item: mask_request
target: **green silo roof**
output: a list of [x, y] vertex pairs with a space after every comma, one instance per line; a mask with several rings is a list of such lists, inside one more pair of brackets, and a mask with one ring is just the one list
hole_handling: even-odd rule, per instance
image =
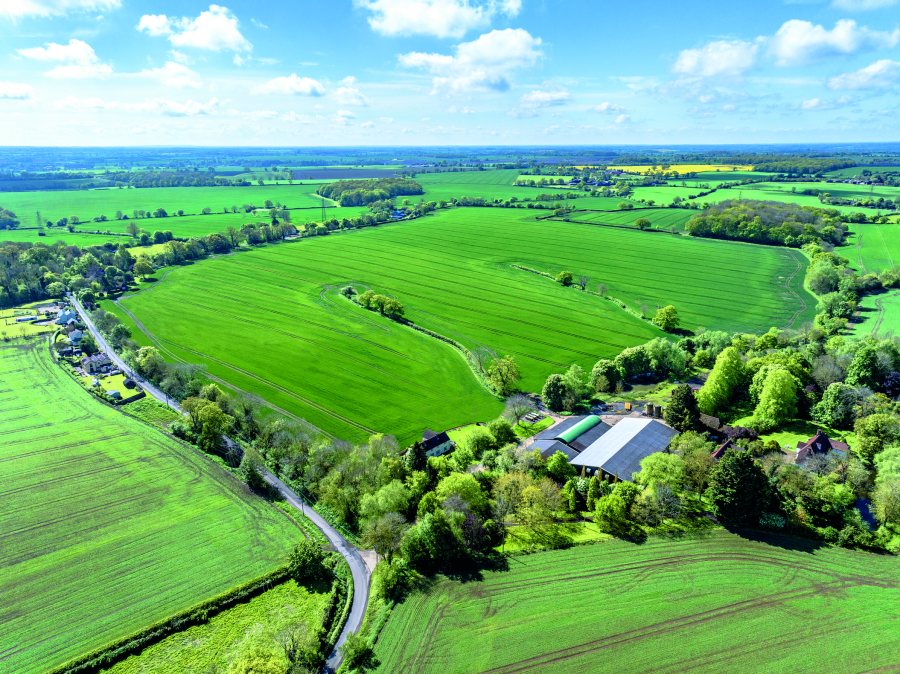
[[581, 435], [601, 423], [601, 419], [595, 415], [589, 415], [559, 435], [558, 438], [567, 443], [571, 443]]

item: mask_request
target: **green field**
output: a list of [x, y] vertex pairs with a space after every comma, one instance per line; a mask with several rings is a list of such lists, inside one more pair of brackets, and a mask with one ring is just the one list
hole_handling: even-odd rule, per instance
[[654, 228], [666, 230], [672, 229], [683, 230], [685, 223], [697, 213], [693, 210], [669, 208], [625, 210], [613, 211], [579, 211], [571, 214], [570, 219], [579, 222], [618, 225], [635, 226], [636, 221], [642, 218], [648, 219]]
[[841, 178], [851, 178], [861, 176], [863, 171], [867, 170], [874, 174], [877, 173], [900, 173], [900, 166], [883, 166], [861, 165], [831, 171], [826, 174], [828, 177]]
[[[69, 245], [85, 247], [102, 245], [107, 242], [130, 244], [133, 240], [129, 237], [120, 235], [124, 232], [124, 226], [117, 223], [89, 223], [81, 226], [83, 231], [68, 232], [65, 228], [54, 228], [41, 230], [34, 228], [7, 230], [0, 230], [0, 245], [5, 242], [26, 243], [40, 243], [51, 245], [59, 241]], [[89, 233], [99, 229], [102, 234]], [[40, 231], [44, 231], [44, 236], [39, 235]], [[154, 222], [162, 222], [158, 220]], [[108, 231], [112, 233], [104, 233]]]
[[699, 194], [703, 189], [692, 187], [668, 186], [652, 186], [648, 187], [633, 187], [631, 200], [643, 200], [647, 202], [653, 201], [657, 205], [666, 205], [671, 204], [676, 197], [680, 197], [685, 200], [692, 196]]
[[392, 612], [375, 647], [381, 672], [438, 672], [445, 674], [469, 672], [684, 672], [893, 671], [900, 663], [900, 567], [897, 558], [830, 548], [817, 549], [802, 541], [783, 540], [788, 547], [764, 544], [719, 531], [701, 539], [652, 539], [641, 546], [617, 541], [511, 558], [509, 572], [488, 572], [480, 582], [437, 581], [426, 593], [414, 594]]
[[229, 671], [237, 659], [254, 652], [271, 653], [274, 661], [288, 663], [278, 643], [279, 636], [285, 633], [313, 634], [322, 624], [324, 610], [329, 594], [325, 592], [313, 592], [290, 580], [247, 601], [222, 612], [203, 625], [194, 626], [166, 638], [104, 671], [113, 674], [181, 674], [189, 672]]
[[[134, 314], [170, 357], [203, 364], [210, 373], [340, 437], [358, 439], [374, 431], [391, 432], [407, 443], [427, 428], [445, 429], [496, 416], [500, 404], [479, 386], [461, 355], [446, 344], [364, 310], [340, 297], [337, 291], [348, 284], [392, 295], [404, 304], [408, 319], [472, 348], [516, 356], [526, 390], [539, 390], [546, 376], [576, 362], [589, 369], [597, 359], [663, 334], [613, 303], [512, 266], [520, 265], [552, 274], [565, 270], [590, 276], [590, 289], [603, 282], [610, 294], [636, 309], [674, 303], [688, 328], [765, 331], [771, 325], [798, 325], [811, 318], [815, 301], [801, 288], [805, 258], [798, 251], [554, 221], [536, 221], [532, 212], [507, 209], [452, 209], [418, 220], [263, 248], [172, 270], [164, 279], [119, 304]], [[720, 260], [729, 260], [726, 274]]]
[[791, 189], [795, 187], [799, 190], [805, 188], [813, 187], [827, 191], [834, 187], [839, 187], [840, 185], [824, 183], [756, 183], [749, 185], [744, 185], [718, 190], [708, 195], [695, 199], [700, 203], [718, 203], [722, 201], [740, 199], [777, 201], [818, 208], [833, 209], [845, 214], [860, 213], [871, 215], [879, 213], [877, 209], [850, 206], [832, 205], [822, 204], [817, 196], [796, 193]]
[[836, 252], [850, 259], [850, 264], [863, 273], [873, 272], [877, 273], [900, 265], [900, 223], [873, 224], [869, 223], [863, 224], [850, 224], [850, 230], [853, 235], [846, 246], [839, 248]]
[[[539, 194], [559, 194], [565, 196], [567, 190], [557, 187], [532, 188], [513, 186], [520, 174], [517, 169], [503, 169], [501, 170], [456, 172], [419, 174], [414, 178], [424, 187], [425, 193], [422, 197], [408, 197], [412, 202], [419, 199], [429, 201], [449, 200], [466, 196], [505, 200], [515, 197], [519, 199], [533, 199]], [[397, 200], [402, 201], [405, 197], [401, 197]]]
[[45, 341], [0, 347], [0, 591], [0, 672], [39, 672], [122, 637], [273, 569], [302, 534], [289, 519], [197, 452], [96, 401], [51, 360]]
[[896, 291], [875, 295], [867, 295], [862, 298], [859, 305], [862, 322], [853, 325], [853, 332], [858, 335], [872, 335], [880, 338], [884, 338], [900, 336], [900, 291]]

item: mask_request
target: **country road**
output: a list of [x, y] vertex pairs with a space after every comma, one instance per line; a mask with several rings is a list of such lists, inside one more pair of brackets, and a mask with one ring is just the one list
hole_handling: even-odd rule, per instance
[[[361, 627], [368, 604], [371, 574], [358, 549], [345, 539], [341, 533], [330, 524], [289, 487], [264, 466], [260, 466], [260, 472], [267, 483], [274, 487], [287, 502], [320, 529], [334, 549], [342, 555], [350, 567], [353, 584], [352, 590], [353, 595], [351, 608], [345, 624], [326, 662], [325, 672], [335, 672], [343, 661], [339, 649], [346, 641], [349, 635], [357, 632]], [[98, 330], [90, 316], [76, 297], [70, 293], [68, 299], [93, 337], [99, 349], [105, 352], [117, 367], [141, 385], [145, 392], [182, 414], [184, 413], [179, 404], [156, 387], [133, 372], [113, 349]], [[233, 443], [230, 438], [225, 438], [226, 442]]]

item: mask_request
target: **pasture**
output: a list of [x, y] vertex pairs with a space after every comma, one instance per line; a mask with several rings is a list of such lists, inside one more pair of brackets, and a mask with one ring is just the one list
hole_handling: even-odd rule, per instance
[[[790, 183], [755, 183], [722, 189], [696, 199], [697, 203], [718, 203], [722, 201], [739, 199], [752, 200], [768, 200], [826, 209], [832, 209], [844, 214], [863, 213], [870, 215], [880, 213], [875, 209], [850, 206], [822, 204], [817, 196], [800, 194], [791, 190], [796, 184]], [[812, 183], [823, 188], [831, 186], [826, 183]]]
[[900, 637], [895, 624], [900, 615], [900, 565], [897, 558], [823, 547], [800, 540], [778, 539], [772, 545], [747, 539], [720, 530], [703, 537], [683, 539], [651, 539], [642, 545], [614, 541], [511, 558], [509, 572], [487, 572], [482, 581], [462, 583], [441, 578], [426, 591], [411, 595], [391, 613], [375, 647], [380, 672], [438, 672], [448, 674], [478, 671], [498, 673], [545, 672], [821, 671], [856, 672], [861, 662], [870, 670], [891, 670], [897, 667]]
[[0, 672], [43, 672], [86, 651], [97, 648], [263, 574], [281, 563], [302, 534], [285, 515], [248, 491], [245, 486], [197, 452], [95, 400], [51, 360], [46, 341], [0, 347], [0, 585]]
[[668, 230], [673, 228], [677, 230], [683, 230], [685, 223], [697, 212], [691, 210], [671, 208], [624, 210], [612, 211], [577, 211], [571, 214], [571, 220], [580, 222], [634, 227], [636, 222], [643, 218], [649, 220], [654, 228]]
[[854, 335], [861, 336], [871, 335], [882, 339], [894, 336], [900, 336], [900, 291], [896, 291], [874, 295], [866, 295], [861, 299], [859, 307], [862, 322], [852, 325]]
[[632, 188], [631, 200], [642, 200], [660, 205], [666, 205], [671, 204], [676, 197], [686, 200], [700, 193], [702, 189], [694, 187], [690, 187], [670, 186], [665, 185], [661, 186], [650, 186], [646, 187], [636, 186]]
[[895, 174], [900, 173], [900, 166], [892, 165], [879, 166], [871, 165], [861, 165], [829, 171], [826, 175], [829, 177], [844, 179], [858, 177], [862, 176], [864, 171], [868, 171], [873, 174], [880, 173], [891, 173]]
[[[596, 360], [664, 333], [610, 301], [513, 266], [518, 265], [554, 275], [564, 270], [588, 277], [591, 291], [604, 283], [608, 293], [636, 311], [673, 303], [689, 329], [765, 330], [772, 325], [798, 326], [812, 317], [815, 302], [802, 287], [805, 259], [799, 251], [555, 221], [536, 221], [532, 212], [516, 209], [446, 209], [426, 218], [241, 252], [173, 270], [152, 287], [120, 301], [169, 358], [202, 364], [212, 374], [340, 437], [359, 440], [376, 431], [396, 434], [404, 444], [418, 437], [424, 427], [444, 429], [495, 417], [501, 404], [479, 385], [462, 356], [447, 344], [358, 307], [337, 294], [347, 284], [396, 297], [405, 307], [407, 318], [471, 349], [513, 355], [520, 365], [523, 389], [537, 392], [548, 375], [575, 362], [589, 370]], [[722, 273], [721, 259], [728, 259], [728, 274]]]
[[875, 272], [880, 272], [900, 265], [900, 223], [872, 224], [873, 223], [857, 224], [850, 224], [850, 230], [853, 236], [849, 239], [848, 244], [836, 250], [837, 253], [848, 258], [851, 264], [862, 273]]
[[235, 661], [252, 653], [261, 653], [272, 658], [275, 662], [287, 664], [278, 640], [283, 633], [312, 634], [322, 625], [328, 592], [312, 591], [289, 580], [249, 600], [219, 613], [206, 624], [194, 626], [166, 638], [104, 671], [110, 674], [181, 674], [187, 672], [228, 671], [237, 665]]

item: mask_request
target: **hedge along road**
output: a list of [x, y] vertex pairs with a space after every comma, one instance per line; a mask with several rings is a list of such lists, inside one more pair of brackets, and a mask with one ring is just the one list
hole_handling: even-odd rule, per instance
[[[359, 550], [348, 541], [316, 511], [302, 500], [295, 492], [265, 467], [261, 466], [260, 471], [265, 481], [276, 489], [285, 501], [298, 510], [314, 524], [328, 539], [333, 549], [340, 553], [350, 567], [353, 582], [351, 590], [353, 594], [351, 608], [345, 624], [326, 662], [325, 671], [335, 672], [343, 661], [340, 648], [346, 641], [349, 635], [357, 632], [361, 627], [368, 603], [371, 574], [362, 557]], [[73, 294], [69, 294], [68, 298], [93, 337], [99, 349], [107, 353], [116, 366], [141, 384], [145, 391], [161, 402], [184, 414], [179, 404], [172, 400], [156, 387], [132, 372], [104, 338], [81, 303]], [[225, 437], [227, 443], [234, 444], [232, 439]]]

